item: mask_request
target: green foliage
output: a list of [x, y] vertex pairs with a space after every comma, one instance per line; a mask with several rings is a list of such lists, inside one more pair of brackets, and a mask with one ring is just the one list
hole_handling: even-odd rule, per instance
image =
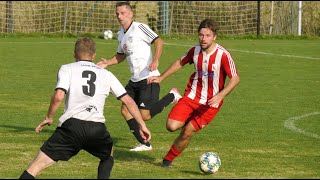
[[[76, 34], [70, 33], [0, 33], [0, 38], [74, 38], [87, 36], [87, 37], [103, 39], [102, 34], [103, 33], [80, 33]], [[259, 35], [259, 36], [251, 34], [252, 35], [218, 35], [218, 39], [229, 40], [238, 40], [242, 39], [253, 40], [257, 39], [284, 40], [319, 40], [320, 38], [320, 37], [308, 35], [296, 36], [298, 35]], [[192, 40], [197, 42], [198, 38], [197, 34], [193, 35], [194, 36], [189, 35], [173, 34], [160, 34], [160, 38], [167, 40]], [[114, 40], [118, 37], [114, 36], [113, 38]]]
[[[206, 18], [211, 18], [217, 21], [220, 27], [219, 34], [229, 35], [250, 34], [257, 32], [258, 2], [260, 2], [260, 34], [269, 34], [272, 26], [271, 34], [298, 34], [298, 12], [299, 1], [130, 1], [134, 12], [134, 18], [136, 21], [146, 23], [157, 33], [171, 33], [191, 35], [196, 33], [199, 23]], [[115, 14], [115, 1], [11, 1], [0, 1], [0, 12], [3, 12], [2, 22], [0, 20], [0, 33], [11, 32], [39, 32], [43, 33], [56, 32], [71, 32], [76, 34], [79, 32], [93, 32], [100, 33], [108, 29], [115, 31], [119, 30], [119, 24]], [[304, 1], [302, 4], [302, 17], [301, 28], [302, 34], [306, 34], [320, 37], [320, 1]], [[169, 3], [167, 8], [164, 7], [165, 2]], [[271, 3], [273, 2], [273, 11], [271, 11]]]
[[[265, 37], [261, 39], [251, 38], [245, 39], [217, 39], [217, 42], [227, 48], [231, 53], [237, 67], [240, 78], [240, 84], [225, 98], [223, 107], [212, 122], [194, 136], [186, 150], [175, 160], [172, 168], [166, 169], [160, 167], [161, 160], [165, 156], [174, 140], [180, 132], [168, 132], [165, 127], [167, 116], [173, 105], [169, 105], [163, 112], [146, 123], [152, 134], [152, 143], [154, 150], [150, 152], [130, 152], [129, 149], [137, 143], [120, 113], [120, 102], [110, 94], [105, 105], [106, 125], [114, 140], [115, 150], [115, 164], [111, 175], [112, 179], [215, 179], [254, 179], [258, 178], [279, 179], [315, 179], [320, 178], [320, 146], [319, 139], [285, 128], [283, 123], [290, 118], [300, 117], [306, 114], [319, 111], [320, 88], [319, 73], [320, 62], [319, 51], [320, 39], [273, 39]], [[21, 34], [7, 38], [1, 37], [0, 42], [1, 65], [0, 70], [0, 115], [1, 119], [0, 130], [0, 178], [7, 179], [14, 179], [19, 177], [36, 155], [41, 145], [54, 131], [64, 107], [60, 107], [56, 115], [54, 124], [46, 128], [39, 134], [34, 133], [34, 129], [42, 120], [47, 111], [52, 93], [56, 84], [56, 74], [61, 64], [73, 62], [73, 47], [76, 37], [71, 36], [67, 38], [57, 37], [30, 37], [24, 38]], [[67, 162], [60, 161], [44, 171], [38, 178], [43, 179], [52, 178], [56, 179], [75, 178], [96, 179], [99, 160], [82, 150], [78, 155]], [[178, 37], [166, 38], [159, 69], [162, 72], [176, 59], [182, 56], [193, 44], [198, 43], [196, 39], [185, 39]], [[186, 65], [184, 68], [161, 83], [161, 98], [173, 87], [177, 87], [183, 93], [189, 77], [194, 70], [193, 65]], [[207, 151], [217, 152], [221, 159], [222, 165], [217, 174], [209, 175], [201, 174], [197, 163], [199, 156]], [[97, 46], [97, 57], [95, 62], [99, 61], [101, 57], [109, 58], [116, 52], [117, 40], [104, 40], [96, 38]], [[319, 115], [302, 118], [294, 125], [306, 132], [320, 135]], [[130, 74], [127, 62], [107, 68], [125, 85], [129, 78]]]
[[[301, 39], [310, 40], [319, 40], [320, 38], [320, 37], [308, 35], [296, 36], [298, 35], [259, 35], [259, 36], [251, 34], [252, 35], [248, 34], [249, 35], [218, 35], [218, 39], [229, 40], [239, 40], [244, 39], [251, 40], [260, 39], [279, 40], [303, 40]], [[198, 40], [198, 36], [196, 35], [192, 36], [188, 35], [172, 34], [169, 35], [165, 34], [160, 36], [164, 39], [181, 40], [193, 40], [197, 41]]]

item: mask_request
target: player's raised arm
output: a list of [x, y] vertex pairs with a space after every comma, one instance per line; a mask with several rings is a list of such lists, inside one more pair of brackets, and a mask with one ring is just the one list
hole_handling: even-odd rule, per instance
[[122, 62], [125, 58], [126, 57], [125, 54], [122, 54], [118, 53], [116, 54], [110, 59], [101, 58], [101, 62], [100, 60], [96, 65], [101, 66], [99, 67], [105, 68], [111, 65], [117, 64]]
[[148, 84], [153, 83], [159, 83], [161, 82], [169, 76], [174, 73], [181, 69], [184, 66], [181, 63], [180, 59], [178, 59], [174, 62], [173, 62], [171, 66], [167, 68], [167, 69], [164, 73], [163, 72], [161, 76], [153, 76], [149, 77], [147, 81], [148, 81]]

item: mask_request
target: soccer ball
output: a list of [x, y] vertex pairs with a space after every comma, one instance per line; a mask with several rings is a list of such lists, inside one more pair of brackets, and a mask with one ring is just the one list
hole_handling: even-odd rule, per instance
[[104, 39], [112, 39], [113, 37], [113, 32], [111, 30], [108, 30], [104, 31], [103, 35]]
[[221, 165], [221, 161], [218, 155], [214, 152], [207, 152], [203, 154], [202, 154], [199, 159], [199, 167], [202, 172], [206, 174], [211, 174], [216, 173], [219, 169]]

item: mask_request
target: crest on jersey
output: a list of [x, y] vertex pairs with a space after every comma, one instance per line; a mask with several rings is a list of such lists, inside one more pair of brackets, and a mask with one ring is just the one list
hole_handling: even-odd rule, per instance
[[126, 53], [127, 51], [127, 47], [125, 43], [123, 46], [123, 49]]
[[129, 38], [128, 36], [128, 40], [131, 44], [133, 40], [133, 37], [131, 35]]
[[216, 64], [212, 64], [212, 71], [216, 71], [217, 69], [217, 65]]

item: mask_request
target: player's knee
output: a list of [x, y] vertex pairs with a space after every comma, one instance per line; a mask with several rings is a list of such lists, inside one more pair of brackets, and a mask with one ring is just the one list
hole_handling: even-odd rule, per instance
[[124, 117], [125, 116], [129, 113], [126, 107], [122, 106], [121, 109], [121, 113]]
[[150, 110], [142, 109], [140, 109], [140, 112], [144, 121], [147, 121], [151, 119], [152, 118], [150, 112]]
[[177, 130], [179, 128], [172, 124], [167, 124], [166, 127], [167, 130], [171, 132], [173, 132]]
[[166, 127], [168, 131], [173, 132], [179, 129], [184, 126], [184, 122], [182, 122], [172, 119], [169, 118], [167, 122]]
[[144, 121], [147, 121], [151, 119], [151, 116], [147, 114], [142, 114], [142, 117]]

